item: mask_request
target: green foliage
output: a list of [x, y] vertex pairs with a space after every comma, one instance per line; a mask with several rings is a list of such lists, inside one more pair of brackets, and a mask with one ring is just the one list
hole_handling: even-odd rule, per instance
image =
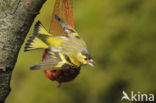
[[[95, 69], [88, 66], [83, 66], [80, 75], [72, 82], [63, 84], [63, 88], [59, 89], [55, 87], [57, 84], [56, 82], [52, 82], [45, 77], [42, 71], [30, 71], [29, 67], [40, 62], [42, 55], [43, 51], [40, 50], [36, 51], [28, 52], [24, 53], [22, 48], [19, 55], [17, 64], [13, 73], [11, 84], [12, 89], [11, 93], [7, 99], [6, 103], [49, 103], [115, 103], [121, 103], [122, 91], [124, 90], [129, 92], [132, 91], [140, 91], [143, 93], [156, 93], [156, 78], [155, 80], [156, 72], [156, 18], [156, 0], [120, 0], [116, 1], [112, 0], [75, 0], [74, 5], [75, 23], [77, 31], [79, 32], [83, 39], [87, 42], [88, 48], [96, 62]], [[43, 24], [48, 29], [54, 3], [54, 0], [48, 0], [42, 9], [40, 15], [38, 15], [35, 21], [39, 19]], [[28, 35], [29, 36], [31, 34], [33, 25]]]

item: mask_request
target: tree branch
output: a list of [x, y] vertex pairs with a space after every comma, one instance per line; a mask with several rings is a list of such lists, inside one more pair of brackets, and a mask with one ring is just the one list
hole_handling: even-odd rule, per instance
[[10, 81], [12, 72], [17, 59], [17, 56], [26, 36], [31, 26], [36, 15], [38, 14], [41, 7], [45, 1], [46, 0], [0, 0], [0, 103], [4, 103], [4, 102], [10, 91]]

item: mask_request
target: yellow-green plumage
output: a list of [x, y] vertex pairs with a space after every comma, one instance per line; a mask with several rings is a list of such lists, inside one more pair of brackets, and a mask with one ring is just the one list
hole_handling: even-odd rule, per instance
[[42, 62], [41, 63], [31, 67], [30, 69], [32, 70], [36, 70], [39, 69], [37, 70], [51, 69], [58, 69], [65, 65], [74, 66], [70, 61], [70, 59], [67, 55], [63, 54], [60, 52], [48, 52], [48, 55], [46, 56], [48, 56], [46, 60]]
[[[63, 23], [62, 25], [66, 27], [66, 30], [64, 29], [66, 32], [68, 36], [69, 37], [61, 36], [55, 36], [47, 32], [43, 25], [38, 21], [35, 26], [33, 33], [33, 34], [29, 39], [26, 44], [24, 51], [27, 51], [37, 49], [48, 49], [49, 51], [48, 59], [41, 63], [31, 68], [32, 70], [37, 69], [42, 69], [55, 68], [59, 68], [66, 64], [72, 66], [79, 67], [83, 62], [83, 64], [87, 64], [87, 61], [84, 59], [86, 59], [88, 54], [89, 57], [88, 51], [87, 51], [85, 42], [83, 41], [75, 30], [71, 28], [70, 29], [68, 28], [69, 26], [59, 18], [55, 18], [58, 19]], [[85, 52], [86, 56], [81, 53]], [[69, 29], [69, 32], [66, 31], [68, 31]]]

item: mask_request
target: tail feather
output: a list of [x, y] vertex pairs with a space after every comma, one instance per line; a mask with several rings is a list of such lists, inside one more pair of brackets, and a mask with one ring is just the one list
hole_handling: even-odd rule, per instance
[[37, 22], [34, 27], [33, 34], [33, 35], [37, 36], [35, 35], [38, 35], [38, 33], [40, 26], [42, 26], [40, 21], [37, 21]]
[[34, 38], [36, 38], [34, 36], [30, 36], [28, 40], [27, 39], [27, 43], [26, 43], [24, 48], [24, 52], [28, 51], [32, 49], [31, 47], [31, 43], [32, 43]]
[[38, 22], [36, 23], [34, 28], [33, 35], [37, 36], [38, 35], [40, 34], [45, 35], [52, 35], [49, 33], [48, 32], [45, 28], [41, 23], [40, 21], [36, 21]]
[[41, 40], [34, 36], [32, 36], [27, 40], [27, 44], [26, 42], [24, 49], [25, 52], [28, 51], [36, 49], [48, 48], [48, 45], [46, 44]]
[[39, 20], [35, 25], [33, 33], [33, 35], [28, 38], [30, 39], [28, 39], [26, 44], [25, 45], [24, 51], [28, 51], [36, 49], [48, 48], [48, 44], [45, 43], [44, 39], [48, 38], [47, 37], [47, 36], [51, 36], [51, 34], [49, 34]]

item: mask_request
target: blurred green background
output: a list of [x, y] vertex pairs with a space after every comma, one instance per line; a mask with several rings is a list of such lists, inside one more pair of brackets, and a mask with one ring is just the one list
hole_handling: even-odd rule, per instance
[[[118, 1], [110, 0], [74, 0], [74, 13], [75, 23], [76, 29], [87, 43], [89, 52], [91, 53], [93, 57], [96, 62], [96, 66], [94, 68], [87, 66], [83, 66], [80, 74], [76, 79], [71, 82], [63, 84], [63, 88], [59, 89], [56, 88], [57, 82], [53, 82], [46, 78], [42, 71], [30, 71], [29, 67], [40, 62], [42, 56], [43, 50], [38, 50], [30, 52], [23, 52], [23, 46], [21, 49], [16, 66], [13, 73], [11, 82], [11, 86], [12, 90], [5, 103], [74, 103], [121, 103], [121, 99], [123, 90], [130, 94], [130, 91], [145, 93], [152, 93], [156, 94], [156, 0], [116, 0]], [[54, 0], [47, 0], [42, 9], [40, 14], [36, 17], [35, 21], [39, 19], [48, 30], [50, 24], [51, 14], [54, 4]], [[32, 33], [33, 24], [28, 36]], [[122, 103], [127, 102], [125, 99]]]

